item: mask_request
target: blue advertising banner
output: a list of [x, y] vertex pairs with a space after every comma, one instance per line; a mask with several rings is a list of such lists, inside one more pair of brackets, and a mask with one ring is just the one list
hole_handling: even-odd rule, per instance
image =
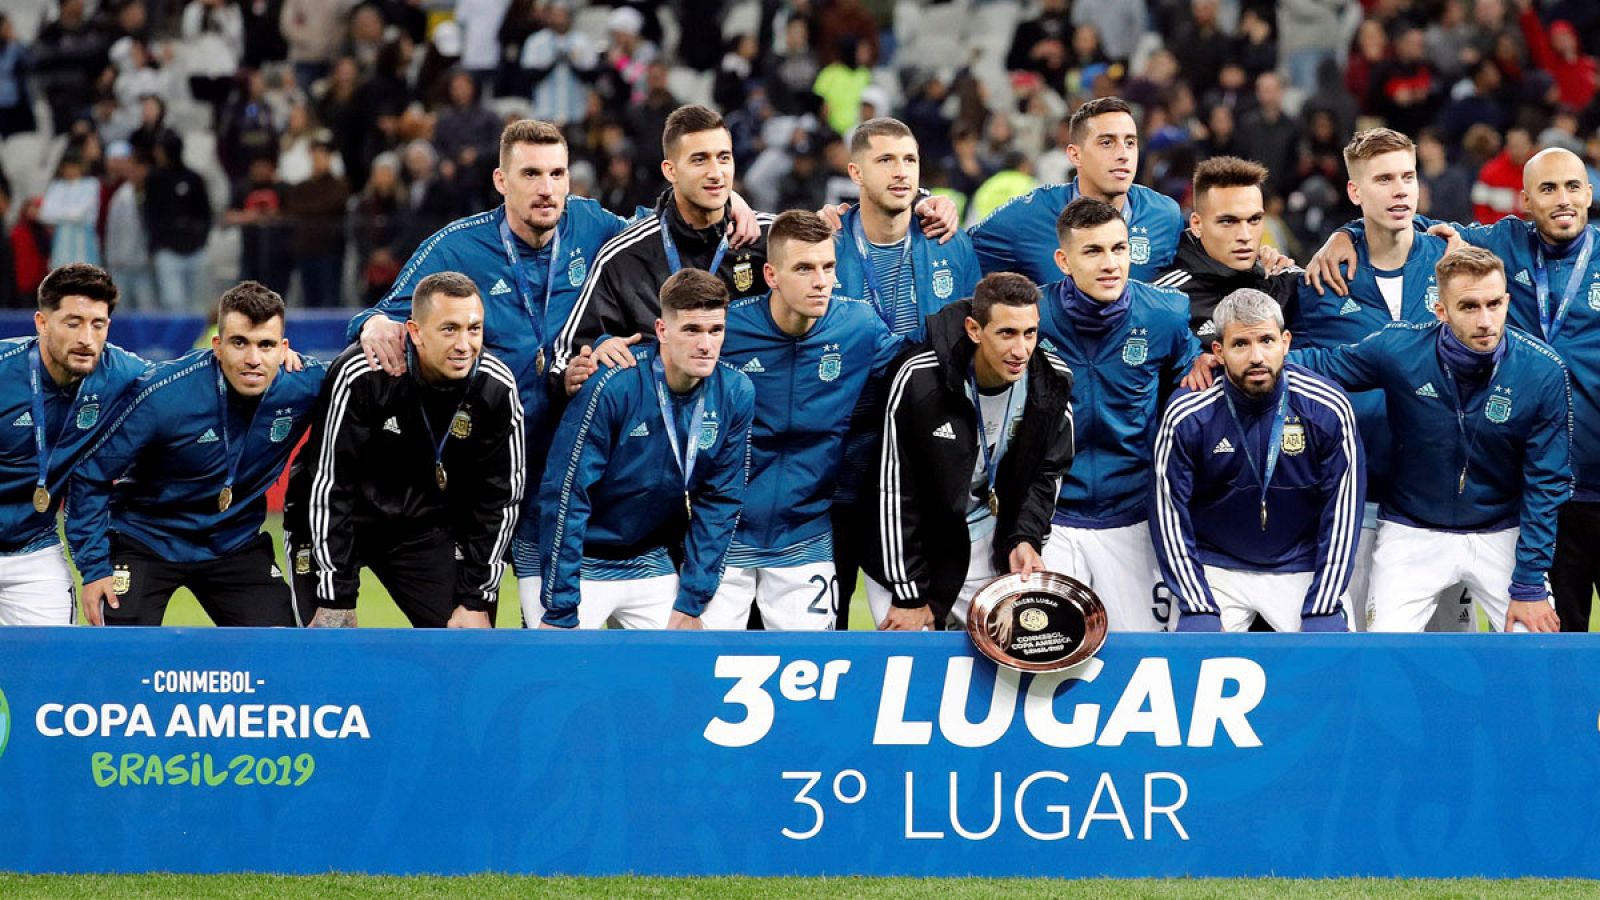
[[964, 635], [331, 632], [184, 630], [5, 629], [0, 642], [0, 870], [35, 872], [223, 871], [424, 873], [857, 874], [1087, 876], [1600, 876], [1600, 640], [1587, 636], [1113, 635], [1099, 658], [1062, 675], [1021, 676], [973, 656]]

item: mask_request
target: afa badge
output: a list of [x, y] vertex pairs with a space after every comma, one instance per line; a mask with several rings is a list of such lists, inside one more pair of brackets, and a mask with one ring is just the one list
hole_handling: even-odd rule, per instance
[[469, 413], [465, 410], [459, 410], [452, 419], [450, 426], [450, 433], [453, 438], [464, 439], [470, 436], [472, 429], [472, 421]]
[[585, 280], [587, 272], [586, 261], [582, 256], [578, 256], [569, 263], [567, 275], [570, 285], [575, 288], [581, 287]]
[[1512, 410], [1512, 403], [1510, 398], [1502, 395], [1496, 395], [1489, 398], [1485, 406], [1485, 415], [1488, 420], [1496, 424], [1503, 424], [1508, 421]]
[[97, 422], [101, 406], [97, 403], [87, 403], [78, 409], [76, 417], [76, 427], [81, 430], [91, 429]]
[[702, 451], [709, 450], [716, 440], [719, 430], [717, 421], [708, 419], [702, 423], [701, 432], [699, 438], [699, 447]]
[[954, 291], [953, 273], [948, 269], [942, 268], [934, 271], [932, 278], [932, 287], [935, 294], [941, 300], [949, 299]]
[[1425, 298], [1426, 303], [1430, 308], [1439, 302], [1439, 291], [1437, 286], [1430, 278], [1430, 283], [1426, 291]]
[[1149, 262], [1150, 256], [1150, 246], [1149, 239], [1143, 236], [1131, 237], [1129, 242], [1130, 260], [1133, 264], [1145, 264]]
[[1592, 282], [1588, 292], [1588, 304], [1591, 309], [1596, 311], [1600, 311], [1600, 282]]
[[116, 566], [114, 569], [113, 580], [113, 592], [119, 596], [127, 593], [131, 587], [131, 574], [127, 566]]
[[287, 438], [292, 429], [293, 419], [288, 416], [278, 416], [272, 421], [269, 436], [270, 441], [274, 443], [281, 443]]
[[294, 573], [297, 575], [308, 575], [311, 571], [311, 552], [309, 548], [301, 548], [295, 554], [293, 563]]
[[1140, 337], [1128, 338], [1123, 348], [1121, 356], [1123, 362], [1130, 366], [1138, 366], [1144, 364], [1147, 359], [1148, 353], [1147, 339]]
[[750, 290], [753, 284], [753, 268], [748, 259], [735, 264], [733, 271], [734, 287], [741, 292]]
[[1282, 436], [1282, 451], [1288, 455], [1299, 455], [1304, 452], [1306, 445], [1305, 432], [1303, 426], [1299, 423], [1286, 423]]
[[837, 352], [829, 352], [822, 355], [819, 362], [818, 373], [819, 379], [824, 382], [834, 382], [842, 372], [842, 355]]

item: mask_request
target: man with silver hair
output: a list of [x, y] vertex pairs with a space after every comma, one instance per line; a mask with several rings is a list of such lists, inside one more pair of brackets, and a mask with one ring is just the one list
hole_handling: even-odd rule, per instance
[[1344, 596], [1353, 564], [1365, 493], [1363, 448], [1350, 403], [1340, 388], [1284, 360], [1291, 341], [1278, 302], [1261, 291], [1244, 287], [1226, 296], [1213, 313], [1218, 335], [1211, 350], [1223, 362], [1226, 376], [1200, 391], [1180, 391], [1167, 408], [1155, 443], [1155, 470], [1150, 525], [1166, 584], [1180, 604], [1179, 631], [1247, 631], [1259, 616], [1278, 631], [1346, 631]]

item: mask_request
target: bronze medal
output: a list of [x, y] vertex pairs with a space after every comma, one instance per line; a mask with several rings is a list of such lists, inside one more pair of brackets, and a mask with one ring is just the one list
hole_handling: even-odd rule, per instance
[[991, 489], [988, 496], [987, 506], [991, 516], [998, 518], [1000, 506], [997, 495], [994, 490]]
[[686, 517], [692, 519], [692, 502], [691, 497], [686, 491], [685, 498], [685, 503]]
[[542, 376], [544, 375], [546, 366], [546, 358], [544, 349], [542, 347], [537, 351], [534, 362], [536, 374]]
[[219, 512], [226, 512], [231, 506], [233, 499], [233, 493], [231, 485], [227, 485], [221, 490], [218, 496], [218, 508]]
[[437, 485], [441, 491], [446, 490], [448, 481], [447, 474], [442, 462], [437, 462], [435, 468], [435, 473]]
[[42, 513], [48, 511], [51, 500], [51, 496], [49, 490], [42, 485], [35, 488], [33, 495], [33, 507], [37, 512]]

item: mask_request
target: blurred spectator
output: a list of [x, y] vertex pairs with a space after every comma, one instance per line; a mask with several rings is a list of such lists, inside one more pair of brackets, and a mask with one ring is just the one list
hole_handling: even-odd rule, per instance
[[[15, 262], [12, 244], [8, 237], [0, 240], [0, 308], [12, 308], [25, 305], [18, 293]], [[12, 192], [10, 183], [0, 167], [0, 224], [8, 221], [12, 206]]]
[[1594, 57], [1583, 52], [1576, 30], [1569, 21], [1560, 20], [1552, 22], [1546, 30], [1530, 0], [1519, 0], [1519, 20], [1530, 57], [1534, 64], [1552, 75], [1560, 89], [1561, 102], [1577, 110], [1587, 106], [1596, 93], [1600, 64]]
[[169, 135], [177, 136], [166, 124], [166, 104], [159, 96], [147, 95], [139, 99], [140, 124], [127, 139], [136, 152], [143, 151], [148, 159], [153, 159], [155, 147]]
[[253, 160], [264, 157], [272, 158], [275, 166], [278, 153], [278, 128], [271, 109], [265, 98], [265, 79], [259, 71], [249, 71], [243, 74], [240, 91], [224, 117], [217, 141], [218, 158], [230, 180], [237, 180], [244, 177]]
[[783, 113], [793, 115], [811, 111], [814, 107], [812, 89], [821, 68], [811, 47], [808, 28], [804, 19], [795, 18], [788, 21], [784, 29], [784, 45], [778, 56], [772, 94], [774, 104]]
[[[431, 108], [445, 101], [448, 93], [447, 78], [460, 68], [461, 44], [461, 28], [454, 21], [440, 22], [422, 46], [423, 58], [416, 77], [416, 93], [425, 105]], [[520, 51], [520, 46], [507, 62], [503, 60], [497, 80], [499, 94], [526, 94], [525, 90], [513, 90], [507, 87], [509, 73], [520, 72], [514, 64]]]
[[1066, 104], [1057, 92], [1046, 87], [1039, 76], [1030, 72], [1013, 74], [1012, 83], [1015, 112], [1011, 122], [1015, 132], [1015, 147], [1026, 154], [1031, 160], [1036, 160], [1049, 144], [1054, 126], [1067, 112]]
[[[871, 60], [879, 60], [879, 27], [870, 10], [859, 0], [815, 0], [812, 19], [812, 33], [819, 64], [824, 67], [837, 62], [848, 64], [857, 63], [864, 58]], [[858, 49], [865, 44], [866, 50]]]
[[372, 118], [371, 111], [362, 105], [362, 84], [357, 66], [352, 58], [342, 57], [334, 64], [328, 77], [315, 85], [312, 90], [312, 109], [318, 122], [332, 131], [352, 184], [359, 186], [364, 185], [366, 177], [366, 163], [370, 156], [366, 151], [367, 136]]
[[1428, 199], [1427, 206], [1417, 211], [1435, 219], [1461, 223], [1472, 221], [1472, 176], [1467, 170], [1450, 162], [1443, 137], [1437, 129], [1424, 129], [1417, 139], [1418, 174]]
[[1173, 50], [1178, 59], [1184, 76], [1197, 91], [1204, 92], [1217, 84], [1219, 73], [1225, 61], [1240, 62], [1231, 56], [1232, 51], [1230, 37], [1222, 28], [1219, 18], [1219, 0], [1193, 0], [1190, 19], [1178, 29]]
[[759, 85], [761, 78], [758, 40], [753, 35], [741, 34], [732, 38], [719, 64], [713, 86], [713, 101], [717, 107], [730, 113], [745, 106], [752, 91]]
[[1073, 26], [1068, 0], [1043, 0], [1038, 17], [1020, 22], [1016, 27], [1006, 60], [1006, 67], [1012, 71], [1029, 71], [1038, 73], [1046, 83], [1059, 90], [1063, 84], [1072, 59], [1069, 47]]
[[[16, 133], [32, 132], [36, 125], [28, 83], [28, 53], [16, 36], [15, 25], [6, 14], [0, 12], [0, 141]], [[6, 273], [0, 273], [0, 282], [11, 282]], [[7, 284], [0, 284], [0, 290], [7, 290]]]
[[1294, 87], [1302, 91], [1313, 91], [1318, 85], [1318, 69], [1324, 61], [1333, 61], [1338, 52], [1342, 33], [1342, 20], [1348, 10], [1356, 8], [1355, 0], [1277, 0], [1277, 34], [1281, 60]]
[[1466, 6], [1467, 0], [1445, 0], [1437, 19], [1428, 25], [1426, 32], [1426, 45], [1429, 58], [1446, 82], [1454, 82], [1465, 75], [1479, 57], [1472, 44], [1475, 29], [1467, 19]]
[[860, 120], [859, 116], [862, 93], [872, 84], [873, 44], [844, 37], [837, 48], [839, 59], [824, 66], [818, 75], [812, 91], [822, 100], [825, 120], [831, 129], [839, 135], [847, 134]]
[[1384, 118], [1389, 127], [1406, 134], [1414, 134], [1431, 122], [1439, 110], [1444, 98], [1444, 86], [1437, 71], [1426, 55], [1425, 35], [1422, 29], [1412, 26], [1404, 29], [1395, 43], [1393, 57], [1374, 67], [1368, 110]]
[[209, 286], [205, 273], [205, 249], [212, 222], [212, 209], [203, 180], [182, 160], [182, 141], [169, 131], [154, 149], [154, 165], [146, 181], [145, 219], [157, 284], [157, 296], [162, 308], [169, 311], [191, 311], [210, 301]]
[[345, 37], [349, 3], [345, 0], [284, 0], [279, 20], [280, 28], [288, 48], [288, 59], [293, 67], [296, 80], [302, 90], [309, 92], [315, 83], [328, 75]]
[[1123, 98], [1137, 107], [1143, 108], [1162, 101], [1168, 94], [1181, 75], [1176, 57], [1169, 51], [1163, 48], [1152, 52], [1145, 60], [1137, 75], [1124, 86], [1122, 93]]
[[1317, 90], [1302, 103], [1300, 115], [1303, 121], [1309, 122], [1311, 116], [1318, 112], [1327, 112], [1333, 119], [1334, 131], [1341, 145], [1353, 134], [1356, 120], [1360, 113], [1360, 105], [1344, 84], [1337, 62], [1330, 58], [1322, 61], [1317, 70]]
[[662, 157], [660, 136], [664, 130], [667, 117], [682, 103], [668, 90], [669, 68], [664, 61], [657, 60], [649, 64], [643, 85], [644, 93], [640, 100], [628, 110], [625, 117], [626, 129], [635, 149], [637, 170], [641, 179], [651, 183], [658, 182]]
[[109, 139], [125, 139], [140, 127], [143, 120], [142, 99], [147, 96], [165, 97], [175, 95], [179, 89], [174, 49], [171, 44], [163, 42], [155, 51], [141, 39], [123, 38], [112, 48], [111, 57], [118, 70], [113, 87], [116, 107], [110, 121], [101, 126], [102, 133]]
[[386, 44], [385, 25], [381, 14], [375, 6], [369, 3], [362, 3], [354, 8], [349, 17], [349, 30], [341, 54], [353, 58], [364, 73], [371, 73], [381, 65], [379, 57]]
[[979, 139], [976, 127], [965, 124], [956, 124], [952, 134], [952, 154], [942, 165], [949, 188], [970, 199], [977, 189], [993, 173], [984, 166], [979, 154]]
[[1022, 153], [1014, 151], [1006, 155], [1001, 168], [981, 185], [973, 195], [967, 214], [967, 225], [976, 223], [1011, 199], [1025, 194], [1037, 187], [1037, 182], [1032, 173], [1032, 162]]
[[1499, 130], [1508, 124], [1509, 116], [1504, 100], [1503, 84], [1498, 64], [1486, 58], [1478, 62], [1471, 71], [1470, 80], [1458, 86], [1453, 99], [1442, 109], [1436, 121], [1438, 127], [1449, 140], [1458, 141], [1473, 125], [1482, 123]]
[[933, 72], [911, 87], [910, 96], [900, 117], [910, 129], [917, 140], [922, 158], [925, 162], [936, 162], [951, 154], [951, 121], [944, 109], [949, 99], [949, 80], [943, 73]]
[[407, 186], [406, 208], [403, 216], [405, 224], [400, 240], [395, 249], [397, 257], [405, 259], [430, 235], [463, 213], [464, 209], [453, 181], [454, 167], [450, 160], [441, 164], [435, 148], [426, 140], [416, 139], [405, 145], [402, 155]]
[[312, 175], [306, 181], [288, 188], [285, 198], [285, 209], [294, 228], [292, 242], [301, 289], [306, 305], [313, 307], [329, 307], [341, 304], [344, 256], [345, 218], [350, 192], [346, 181], [333, 171], [334, 149], [330, 140], [322, 138], [312, 145]]
[[1507, 215], [1519, 215], [1522, 211], [1521, 189], [1522, 185], [1522, 168], [1533, 151], [1532, 139], [1526, 128], [1514, 127], [1506, 133], [1503, 150], [1481, 167], [1471, 193], [1475, 221], [1481, 224], [1492, 224]]
[[281, 294], [288, 292], [294, 267], [291, 243], [297, 224], [286, 218], [285, 199], [288, 187], [280, 181], [275, 157], [262, 156], [250, 161], [247, 177], [234, 185], [228, 210], [224, 213], [223, 224], [239, 227], [240, 247], [239, 280], [257, 280]]
[[498, 164], [499, 139], [503, 125], [498, 116], [481, 104], [478, 85], [472, 77], [464, 72], [456, 72], [449, 80], [449, 104], [438, 113], [434, 129], [436, 149], [445, 157], [455, 161], [459, 181], [466, 186], [470, 195], [466, 202], [474, 208], [492, 206], [492, 172]]
[[35, 197], [24, 203], [20, 214], [10, 233], [11, 255], [18, 301], [21, 306], [30, 306], [34, 304], [38, 287], [49, 271], [50, 235], [48, 227], [38, 220], [41, 198]]
[[[145, 186], [150, 160], [148, 154], [127, 148], [126, 178], [113, 192], [106, 218], [105, 249], [106, 269], [121, 291], [122, 302], [130, 309], [148, 311], [157, 308], [154, 274], [151, 262], [147, 232], [142, 209]], [[108, 157], [121, 155], [123, 147], [108, 151]]]
[[710, 72], [716, 69], [724, 53], [722, 18], [728, 7], [727, 0], [675, 0], [673, 7], [680, 22], [689, 25], [681, 29], [674, 55], [676, 64], [701, 72]]
[[280, 26], [285, 0], [242, 0], [240, 6], [243, 23], [244, 43], [241, 64], [247, 68], [260, 68], [266, 64], [284, 60], [288, 52], [288, 47]]
[[399, 158], [394, 153], [383, 153], [373, 160], [365, 188], [352, 202], [352, 214], [349, 219], [354, 249], [357, 255], [362, 303], [368, 306], [374, 305], [389, 289], [400, 270], [400, 258], [393, 249], [402, 234], [403, 218], [408, 206], [406, 191], [401, 179]]
[[[1076, 27], [1073, 33], [1071, 48], [1074, 66], [1078, 69], [1085, 70], [1091, 67], [1108, 63], [1110, 58], [1102, 43], [1099, 30], [1093, 25], [1084, 24]], [[1069, 72], [1069, 83], [1063, 87], [1069, 94], [1075, 90], [1087, 90], [1087, 87], [1075, 88], [1071, 82], [1072, 76]]]
[[[320, 127], [313, 118], [309, 106], [302, 102], [291, 107], [286, 127], [280, 139], [280, 150], [278, 160], [278, 179], [286, 185], [298, 184], [311, 177], [312, 169], [313, 144], [319, 140], [332, 140], [332, 131]], [[344, 177], [346, 173], [342, 158], [336, 151], [331, 161], [333, 174]]]
[[1075, 168], [1066, 150], [1071, 141], [1070, 117], [1064, 117], [1058, 121], [1055, 130], [1053, 146], [1038, 157], [1035, 164], [1036, 176], [1042, 184], [1064, 184], [1071, 180]]
[[608, 18], [609, 43], [605, 49], [597, 75], [600, 90], [612, 110], [620, 111], [636, 100], [642, 98], [645, 71], [658, 54], [655, 45], [643, 39], [640, 34], [644, 19], [638, 10], [625, 6], [614, 9]]
[[588, 36], [571, 30], [572, 10], [564, 0], [547, 7], [547, 27], [531, 35], [521, 49], [520, 66], [529, 76], [535, 117], [562, 126], [582, 118], [588, 87], [599, 61], [598, 49]]
[[85, 11], [85, 0], [61, 0], [57, 16], [45, 24], [38, 33], [31, 51], [32, 66], [51, 111], [53, 131], [58, 134], [66, 133], [75, 119], [87, 115], [94, 99], [95, 84], [107, 65], [108, 38], [101, 28], [89, 19]]
[[1234, 156], [1249, 157], [1250, 153], [1243, 149], [1237, 130], [1237, 121], [1231, 108], [1223, 103], [1211, 107], [1206, 123], [1205, 136], [1199, 143], [1200, 155], [1204, 158], [1216, 156]]
[[191, 0], [184, 8], [181, 24], [181, 33], [184, 44], [184, 63], [189, 75], [190, 92], [194, 98], [209, 105], [212, 109], [214, 124], [221, 121], [243, 53], [243, 17], [239, 8], [225, 0]]
[[[546, 16], [542, 14], [537, 0], [510, 0], [498, 30], [498, 39], [500, 46], [500, 60], [495, 92], [497, 96], [530, 96], [532, 89], [531, 82], [522, 68], [520, 62], [529, 38], [546, 26]], [[434, 27], [431, 40], [437, 47], [440, 43], [441, 27], [446, 25], [448, 47], [459, 63], [463, 40], [461, 28], [456, 21], [442, 22]]]
[[1263, 73], [1276, 70], [1279, 62], [1277, 42], [1273, 26], [1262, 12], [1254, 8], [1247, 8], [1241, 14], [1237, 31], [1232, 43], [1232, 57], [1241, 64], [1250, 78], [1254, 79]]
[[1269, 172], [1267, 195], [1285, 196], [1293, 183], [1293, 172], [1298, 155], [1299, 129], [1283, 110], [1284, 88], [1281, 77], [1275, 72], [1264, 72], [1256, 78], [1256, 103], [1254, 108], [1243, 115], [1239, 122], [1239, 129], [1247, 138], [1252, 158], [1266, 166]]
[[815, 209], [820, 207], [825, 199], [829, 179], [829, 175], [822, 165], [820, 147], [814, 145], [806, 147], [792, 157], [792, 165], [782, 176], [779, 182], [775, 209]]
[[461, 29], [461, 66], [483, 87], [490, 86], [499, 66], [501, 57], [500, 32], [509, 5], [508, 0], [455, 0], [454, 20]]
[[619, 153], [611, 156], [607, 161], [605, 170], [600, 179], [595, 197], [606, 209], [625, 217], [630, 217], [638, 206], [650, 206], [655, 198], [654, 185], [638, 177], [632, 158], [628, 155]]
[[[107, 31], [107, 39], [109, 43], [114, 44], [124, 38], [130, 38], [150, 45], [153, 39], [152, 31], [149, 26], [147, 9], [143, 0], [123, 0], [123, 2], [101, 3], [98, 12], [98, 17]], [[114, 13], [114, 21], [106, 21], [112, 18]]]
[[38, 219], [53, 229], [49, 262], [51, 269], [73, 262], [84, 262], [99, 265], [102, 260], [99, 243], [95, 228], [100, 208], [100, 182], [87, 173], [81, 150], [70, 146], [59, 163], [55, 176], [46, 187]]
[[1559, 107], [1548, 126], [1538, 134], [1535, 143], [1540, 150], [1555, 147], [1568, 150], [1581, 157], [1585, 151], [1584, 141], [1578, 137], [1579, 124], [1576, 112], [1568, 107]]
[[1102, 50], [1107, 58], [1118, 61], [1129, 61], [1141, 35], [1147, 31], [1148, 15], [1145, 0], [1078, 0], [1073, 9], [1072, 22], [1078, 27], [1074, 42], [1077, 65], [1082, 66], [1097, 61], [1086, 58], [1078, 39], [1086, 28], [1093, 32], [1098, 48]]
[[1389, 58], [1389, 44], [1388, 37], [1381, 24], [1372, 18], [1362, 21], [1356, 33], [1344, 74], [1345, 83], [1350, 93], [1358, 99], [1364, 112], [1373, 112], [1374, 76], [1375, 70]]

